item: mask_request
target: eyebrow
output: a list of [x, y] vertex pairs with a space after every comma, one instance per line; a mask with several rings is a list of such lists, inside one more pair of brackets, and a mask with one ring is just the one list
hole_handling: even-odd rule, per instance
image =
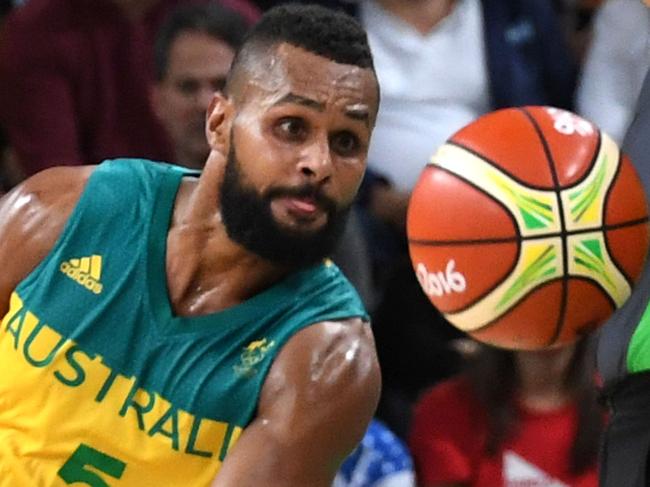
[[310, 98], [305, 97], [294, 93], [289, 93], [283, 97], [274, 104], [277, 105], [288, 104], [292, 103], [297, 104], [311, 108], [321, 112], [325, 111], [325, 104], [319, 102]]
[[[278, 105], [294, 103], [322, 112], [325, 111], [325, 104], [310, 98], [290, 92], [275, 103], [274, 105]], [[353, 108], [345, 109], [345, 115], [351, 119], [363, 122], [366, 126], [370, 126], [370, 116], [368, 108], [360, 108], [357, 107]]]
[[350, 108], [345, 111], [345, 115], [352, 119], [364, 122], [366, 126], [369, 126], [370, 121], [370, 117], [368, 108], [361, 108], [355, 107], [357, 108]]

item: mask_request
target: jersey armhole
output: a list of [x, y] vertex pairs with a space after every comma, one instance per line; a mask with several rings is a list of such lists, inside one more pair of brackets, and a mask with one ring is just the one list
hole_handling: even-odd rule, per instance
[[29, 287], [38, 279], [50, 262], [69, 239], [73, 229], [78, 221], [78, 215], [83, 204], [88, 197], [88, 188], [99, 166], [97, 166], [90, 175], [84, 187], [78, 200], [75, 204], [70, 214], [54, 244], [44, 257], [38, 264], [24, 279], [20, 281], [16, 287], [16, 291]]

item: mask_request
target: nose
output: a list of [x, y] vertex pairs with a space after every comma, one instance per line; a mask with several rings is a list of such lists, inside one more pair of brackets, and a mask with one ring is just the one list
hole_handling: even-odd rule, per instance
[[304, 151], [298, 162], [298, 169], [305, 178], [312, 182], [323, 183], [327, 182], [331, 178], [333, 169], [333, 164], [328, 141], [320, 141], [312, 144]]

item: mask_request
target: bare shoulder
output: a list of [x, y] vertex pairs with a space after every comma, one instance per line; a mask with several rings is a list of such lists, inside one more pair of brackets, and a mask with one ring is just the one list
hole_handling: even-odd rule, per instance
[[3, 312], [9, 292], [44, 258], [54, 245], [82, 192], [94, 166], [60, 167], [48, 169], [33, 176], [16, 187], [0, 200], [0, 267], [4, 270], [0, 275], [0, 313]]
[[45, 169], [30, 177], [15, 187], [9, 194], [16, 192], [30, 194], [37, 196], [46, 197], [46, 200], [59, 199], [62, 194], [77, 188], [79, 193], [82, 191], [91, 173], [97, 167], [94, 165], [87, 165], [85, 166], [62, 166]]
[[359, 379], [371, 378], [375, 372], [376, 354], [374, 339], [369, 324], [357, 318], [340, 321], [328, 321], [315, 324], [303, 329], [291, 338], [280, 353], [271, 372], [294, 374], [296, 364], [308, 365], [310, 380], [316, 377], [326, 379], [323, 385], [336, 385], [329, 380], [341, 373], [347, 374], [352, 373], [357, 374]]
[[370, 326], [357, 318], [340, 322], [325, 322], [312, 325], [296, 333], [280, 350], [263, 385], [255, 419], [247, 427], [226, 459], [214, 484], [223, 487], [251, 487], [261, 485], [280, 487], [308, 486], [315, 487], [330, 487], [340, 465], [361, 440], [376, 409], [380, 388], [380, 373]]
[[2, 243], [6, 243], [11, 240], [10, 235], [14, 233], [21, 233], [28, 234], [38, 229], [37, 225], [44, 225], [51, 229], [64, 224], [79, 198], [92, 171], [95, 166], [84, 166], [80, 167], [58, 167], [47, 169], [31, 177], [17, 186], [0, 200], [0, 234]]
[[318, 323], [303, 329], [290, 339], [278, 355], [265, 382], [260, 403], [260, 413], [267, 407], [273, 412], [282, 411], [293, 418], [286, 423], [295, 428], [304, 427], [317, 437], [324, 424], [329, 436], [335, 430], [339, 445], [333, 445], [335, 450], [340, 448], [344, 451], [352, 448], [360, 439], [377, 406], [381, 385], [381, 379], [374, 340], [369, 324], [357, 318], [343, 321]]

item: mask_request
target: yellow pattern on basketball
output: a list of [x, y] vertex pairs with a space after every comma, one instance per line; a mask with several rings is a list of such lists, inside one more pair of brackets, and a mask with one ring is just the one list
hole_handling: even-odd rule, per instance
[[572, 113], [543, 106], [498, 111], [487, 115], [457, 132], [438, 150], [424, 170], [410, 200], [407, 227], [412, 264], [425, 293], [451, 323], [480, 340], [507, 348], [535, 349], [572, 341], [600, 324], [628, 298], [641, 271], [648, 246], [648, 217], [644, 191], [632, 166], [611, 138]]

